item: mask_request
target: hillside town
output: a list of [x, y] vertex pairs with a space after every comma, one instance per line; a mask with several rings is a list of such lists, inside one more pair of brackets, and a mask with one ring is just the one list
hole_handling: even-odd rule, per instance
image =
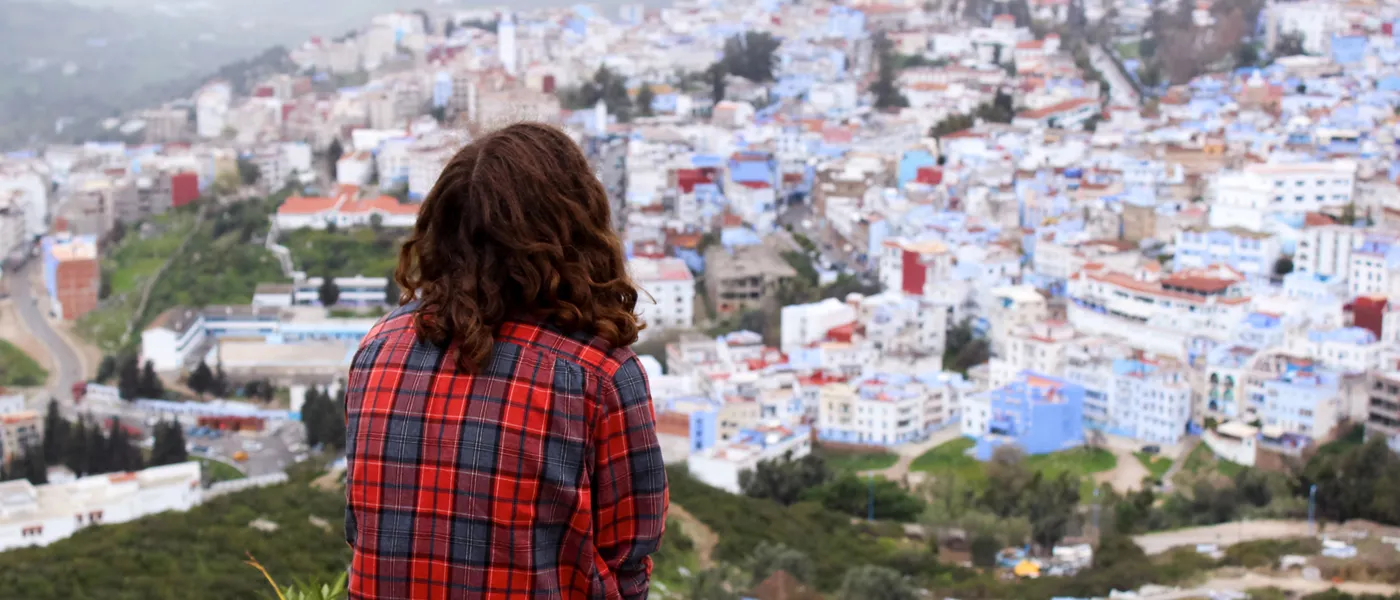
[[[102, 137], [79, 145], [37, 145], [0, 155], [0, 335], [46, 371], [45, 383], [0, 382], [0, 462], [12, 481], [0, 484], [0, 550], [51, 544], [88, 525], [183, 509], [234, 491], [200, 469], [233, 468], [253, 487], [282, 484], [298, 462], [335, 459], [338, 396], [358, 343], [401, 298], [392, 278], [399, 243], [454, 151], [488, 129], [523, 119], [561, 125], [585, 151], [606, 189], [647, 325], [640, 343], [666, 463], [727, 494], [754, 496], [767, 470], [816, 459], [861, 462], [852, 519], [883, 518], [877, 478], [915, 495], [1010, 457], [1079, 474], [1065, 527], [995, 544], [997, 563], [1014, 579], [1073, 574], [1091, 564], [1107, 520], [1098, 485], [1123, 498], [1191, 495], [1212, 468], [1243, 489], [1239, 472], [1295, 477], [1289, 508], [1255, 505], [1291, 533], [1184, 534], [1178, 542], [1208, 556], [1249, 540], [1315, 535], [1318, 519], [1362, 519], [1400, 528], [1400, 476], [1391, 468], [1388, 500], [1356, 513], [1339, 508], [1345, 480], [1297, 474], [1337, 448], [1388, 447], [1387, 464], [1400, 462], [1400, 309], [1400, 186], [1400, 3], [1085, 0], [679, 1], [665, 6], [434, 9], [385, 13], [349, 33], [323, 32], [287, 49], [283, 60], [207, 81], [191, 95], [110, 118]], [[161, 448], [160, 426], [174, 422], [191, 460], [136, 470], [79, 468], [48, 447], [44, 428], [91, 418]], [[782, 571], [741, 597], [781, 598], [776, 588], [835, 588]], [[1208, 597], [1151, 580], [1138, 598]], [[1400, 531], [1369, 530], [1382, 546], [1400, 573]], [[959, 520], [965, 539], [946, 543], [938, 556], [964, 552], [977, 535]], [[1316, 564], [1292, 575], [1301, 590], [1319, 591]], [[928, 514], [902, 519], [939, 544]], [[1132, 533], [1144, 549], [1157, 528], [1144, 522]], [[1393, 579], [1368, 583], [1379, 593], [1400, 593]], [[1330, 537], [1317, 552], [1357, 547]]]

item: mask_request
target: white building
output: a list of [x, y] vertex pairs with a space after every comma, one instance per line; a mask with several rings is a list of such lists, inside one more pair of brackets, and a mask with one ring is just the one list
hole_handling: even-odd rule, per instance
[[758, 427], [747, 431], [738, 439], [727, 443], [723, 442], [702, 451], [691, 453], [686, 462], [690, 473], [700, 480], [714, 487], [736, 494], [740, 494], [739, 475], [742, 471], [753, 471], [761, 460], [781, 460], [785, 455], [794, 460], [800, 459], [811, 452], [810, 428], [804, 426], [792, 427], [775, 426], [771, 427]]
[[1346, 159], [1328, 162], [1310, 162], [1251, 164], [1240, 171], [1219, 173], [1213, 183], [1209, 220], [1210, 226], [1215, 228], [1240, 227], [1254, 231], [1266, 232], [1272, 227], [1268, 218], [1277, 215], [1294, 215], [1344, 207], [1354, 201], [1357, 163]]
[[287, 198], [279, 208], [273, 219], [280, 231], [289, 231], [303, 228], [324, 229], [331, 225], [342, 228], [371, 226], [377, 221], [382, 227], [399, 228], [413, 227], [417, 220], [420, 205], [400, 203], [396, 198], [388, 196], [360, 199], [356, 186], [341, 186], [334, 197], [308, 197], [294, 196]]
[[1297, 241], [1293, 258], [1294, 270], [1298, 272], [1345, 279], [1349, 275], [1352, 251], [1360, 246], [1365, 236], [1365, 230], [1341, 225], [1324, 225], [1305, 228], [1302, 238]]
[[141, 334], [141, 346], [140, 363], [150, 362], [155, 370], [162, 372], [174, 371], [183, 368], [194, 352], [203, 346], [207, 338], [207, 333], [202, 316], [197, 310], [173, 308], [158, 315]]
[[637, 310], [648, 326], [644, 333], [653, 329], [689, 328], [694, 325], [695, 279], [684, 261], [675, 257], [657, 258], [647, 258], [635, 257], [628, 260], [628, 273], [643, 292], [639, 298]]
[[989, 361], [990, 380], [989, 387], [995, 389], [1011, 383], [1025, 370], [1056, 376], [1064, 375], [1069, 347], [1077, 336], [1074, 328], [1064, 321], [1045, 320], [1013, 327], [1005, 334], [1003, 352]]
[[232, 95], [232, 89], [228, 83], [220, 81], [209, 84], [197, 91], [194, 99], [196, 118], [196, 132], [199, 137], [208, 139], [221, 137], [227, 125], [227, 121]]
[[1132, 273], [1087, 268], [1069, 281], [1067, 294], [1071, 301], [1068, 308], [1069, 322], [1085, 335], [1121, 337], [1132, 346], [1156, 354], [1188, 360], [1198, 338], [1224, 343], [1248, 310], [1250, 299], [1244, 292], [1244, 276], [1230, 268], [1221, 266], [1162, 275], [1153, 263], [1148, 264]]
[[516, 44], [516, 29], [511, 13], [507, 12], [501, 16], [497, 26], [497, 36], [499, 57], [503, 67], [508, 74], [516, 75], [519, 56]]
[[343, 185], [352, 185], [357, 186], [369, 184], [375, 169], [374, 156], [369, 152], [363, 150], [343, 155], [336, 163], [336, 182]]
[[13, 201], [22, 211], [27, 237], [36, 238], [48, 233], [48, 219], [50, 212], [48, 194], [50, 186], [48, 179], [32, 166], [20, 165], [0, 165], [0, 206], [6, 199]]
[[818, 432], [821, 439], [841, 443], [887, 446], [916, 441], [922, 438], [941, 421], [943, 406], [931, 406], [929, 390], [922, 382], [904, 375], [877, 374], [848, 383], [833, 383], [822, 386], [819, 397], [818, 418]]
[[856, 320], [856, 311], [850, 304], [831, 298], [818, 302], [806, 304], [785, 306], [781, 311], [781, 336], [780, 349], [785, 353], [790, 354], [805, 346], [827, 339], [829, 332], [834, 328], [852, 323]]
[[187, 462], [126, 473], [116, 473], [83, 477], [71, 482], [35, 486], [23, 480], [0, 483], [0, 551], [17, 548], [44, 546], [72, 535], [82, 528], [94, 525], [123, 523], [145, 516], [171, 510], [186, 511], [202, 502], [199, 462]]

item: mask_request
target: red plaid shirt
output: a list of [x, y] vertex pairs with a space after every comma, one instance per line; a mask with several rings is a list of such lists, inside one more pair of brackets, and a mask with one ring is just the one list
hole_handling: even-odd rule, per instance
[[582, 335], [566, 335], [546, 325], [512, 322], [500, 328], [491, 358], [472, 375], [456, 371], [452, 354], [415, 336], [412, 303], [383, 319], [366, 337], [351, 366], [346, 398], [348, 450], [346, 536], [354, 551], [350, 574], [351, 599], [489, 598], [628, 599], [647, 597], [652, 559], [662, 537], [668, 500], [666, 482], [646, 377], [634, 353]]

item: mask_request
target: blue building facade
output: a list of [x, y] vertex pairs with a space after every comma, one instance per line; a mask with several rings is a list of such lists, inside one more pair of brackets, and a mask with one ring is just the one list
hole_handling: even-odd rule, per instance
[[989, 460], [997, 447], [1010, 443], [1019, 446], [1027, 453], [1033, 455], [1050, 453], [1082, 445], [1084, 441], [1083, 415], [1085, 391], [1081, 385], [1062, 379], [1033, 373], [1025, 373], [1016, 380], [989, 393], [990, 410], [988, 424], [988, 432], [977, 439], [975, 454], [978, 460]]

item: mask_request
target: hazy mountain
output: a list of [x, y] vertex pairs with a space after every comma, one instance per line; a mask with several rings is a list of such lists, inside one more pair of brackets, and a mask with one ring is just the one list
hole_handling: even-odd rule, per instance
[[55, 136], [55, 122], [65, 118], [85, 120], [108, 117], [130, 108], [160, 101], [232, 61], [255, 55], [275, 44], [296, 44], [313, 34], [337, 35], [364, 24], [371, 15], [388, 10], [412, 7], [416, 2], [393, 0], [176, 0], [156, 4], [145, 0], [5, 0], [0, 3], [0, 127], [0, 148], [9, 148]]

